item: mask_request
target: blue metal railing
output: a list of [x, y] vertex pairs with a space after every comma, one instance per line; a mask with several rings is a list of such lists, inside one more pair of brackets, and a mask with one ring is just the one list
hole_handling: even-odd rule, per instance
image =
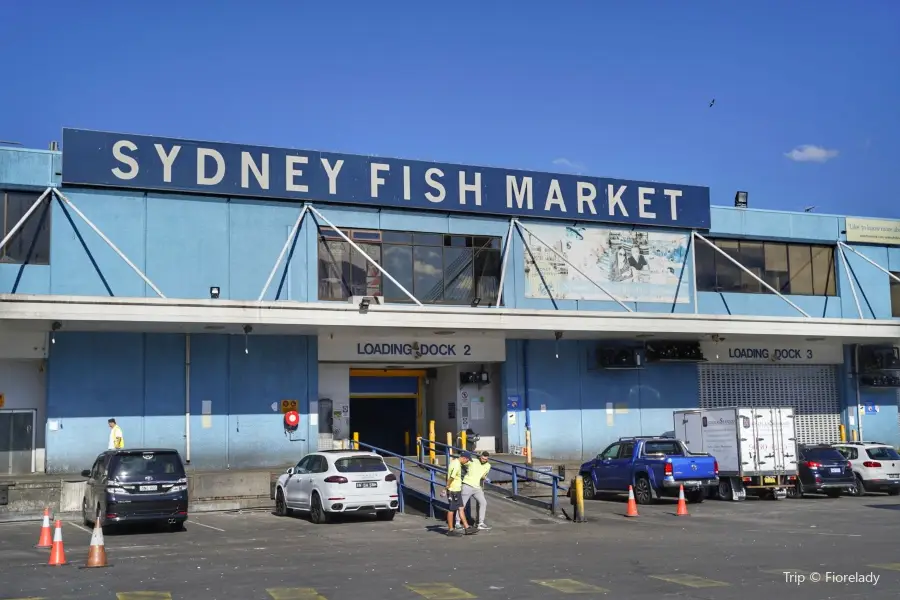
[[[371, 451], [381, 455], [399, 459], [398, 498], [400, 512], [405, 512], [405, 502], [404, 493], [407, 492], [420, 497], [428, 503], [429, 517], [434, 518], [436, 506], [449, 511], [449, 503], [440, 499], [440, 495], [437, 490], [445, 487], [436, 479], [436, 473], [446, 474], [446, 470], [434, 465], [429, 465], [421, 461], [358, 441], [351, 442], [353, 449], [362, 449]], [[427, 482], [429, 491], [427, 495], [414, 487], [408, 486], [406, 482], [408, 477]], [[428, 471], [428, 477], [412, 472], [406, 467], [410, 465]]]
[[[549, 505], [552, 514], [557, 514], [559, 506], [559, 493], [568, 491], [567, 487], [561, 484], [564, 478], [558, 474], [550, 473], [528, 466], [491, 457], [490, 461], [492, 469], [511, 476], [511, 496], [515, 498], [526, 498], [519, 491], [519, 483], [528, 482], [549, 486], [551, 493], [551, 499]], [[470, 451], [434, 440], [429, 440], [425, 438], [417, 438], [417, 459], [415, 463], [423, 465], [431, 471], [437, 470], [446, 475], [446, 468], [442, 468], [437, 465], [430, 465], [425, 462], [426, 448], [433, 448], [445, 457], [445, 464], [449, 464], [452, 455]], [[506, 490], [495, 485], [493, 488], [506, 493]], [[498, 465], [509, 466], [509, 470], [496, 466]], [[518, 474], [524, 471], [526, 475], [523, 477]], [[549, 477], [550, 481], [544, 481]]]

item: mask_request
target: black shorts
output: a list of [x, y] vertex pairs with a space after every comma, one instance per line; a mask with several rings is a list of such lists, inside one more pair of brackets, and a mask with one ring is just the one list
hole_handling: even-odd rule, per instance
[[456, 492], [450, 491], [448, 492], [449, 510], [452, 511], [457, 511], [463, 507], [462, 500], [462, 496], [461, 491]]

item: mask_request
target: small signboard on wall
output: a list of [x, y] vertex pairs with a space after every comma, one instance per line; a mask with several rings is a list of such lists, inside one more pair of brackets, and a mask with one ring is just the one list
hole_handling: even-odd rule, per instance
[[456, 417], [456, 404], [455, 402], [452, 402], [448, 403], [448, 418], [451, 419], [455, 419]]

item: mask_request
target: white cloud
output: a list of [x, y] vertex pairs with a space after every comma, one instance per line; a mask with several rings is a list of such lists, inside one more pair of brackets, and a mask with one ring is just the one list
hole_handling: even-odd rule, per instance
[[585, 170], [585, 165], [579, 162], [570, 160], [561, 156], [560, 158], [553, 159], [552, 164], [559, 167], [573, 171], [577, 174], [582, 174]]
[[823, 163], [838, 156], [838, 150], [827, 149], [823, 147], [814, 145], [800, 145], [784, 155], [795, 162], [816, 162]]

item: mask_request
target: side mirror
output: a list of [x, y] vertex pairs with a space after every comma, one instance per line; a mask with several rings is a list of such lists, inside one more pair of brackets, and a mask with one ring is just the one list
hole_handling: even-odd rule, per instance
[[89, 470], [82, 470], [81, 472], [81, 476], [86, 478], [90, 478], [91, 474], [91, 471]]
[[286, 474], [289, 474], [287, 475], [291, 476], [295, 474], [295, 468], [293, 467], [291, 467], [287, 469]]

